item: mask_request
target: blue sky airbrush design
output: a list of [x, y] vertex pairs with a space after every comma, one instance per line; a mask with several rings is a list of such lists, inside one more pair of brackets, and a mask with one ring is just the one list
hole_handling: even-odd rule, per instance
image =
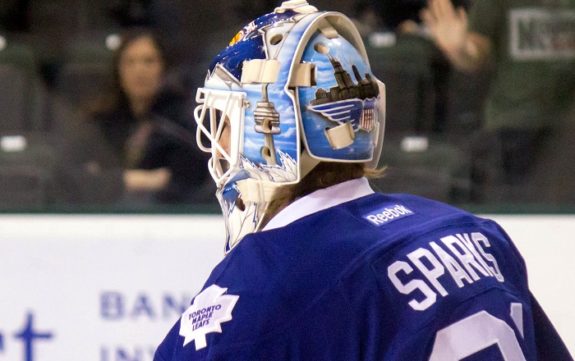
[[[353, 82], [357, 83], [351, 66], [355, 65], [360, 75], [364, 78], [366, 73], [372, 74], [367, 65], [357, 52], [352, 50], [353, 46], [346, 40], [342, 38], [328, 40], [323, 34], [317, 34], [310, 40], [310, 44], [302, 56], [302, 62], [312, 62], [316, 64], [317, 72], [317, 87], [299, 87], [299, 97], [301, 110], [304, 118], [308, 119], [304, 124], [308, 142], [312, 147], [313, 154], [320, 157], [347, 159], [352, 155], [357, 159], [370, 159], [372, 150], [371, 134], [366, 131], [358, 130], [360, 124], [353, 124], [359, 122], [358, 116], [361, 111], [375, 107], [374, 99], [363, 100], [359, 99], [344, 101], [340, 102], [352, 107], [352, 112], [343, 116], [349, 116], [353, 126], [356, 131], [354, 145], [338, 150], [333, 150], [324, 134], [324, 129], [334, 127], [334, 121], [320, 112], [322, 106], [314, 111], [311, 103], [316, 97], [316, 91], [321, 88], [325, 90], [338, 85], [334, 75], [334, 69], [327, 55], [315, 51], [315, 44], [331, 44], [329, 54], [340, 62], [345, 71], [350, 74]], [[323, 109], [327, 109], [331, 106], [335, 107], [333, 103], [323, 104]], [[365, 152], [357, 152], [361, 149]]]

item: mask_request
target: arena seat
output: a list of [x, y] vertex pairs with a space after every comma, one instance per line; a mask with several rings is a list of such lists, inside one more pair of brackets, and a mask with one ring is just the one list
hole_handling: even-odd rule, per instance
[[9, 85], [0, 87], [0, 109], [2, 109], [2, 114], [0, 117], [1, 130], [5, 131], [11, 131], [25, 129], [27, 126], [27, 87], [26, 74], [20, 69], [10, 64], [0, 64], [0, 84]]
[[63, 66], [59, 75], [57, 83], [57, 92], [66, 101], [77, 107], [81, 107], [90, 101], [91, 99], [105, 88], [109, 79], [110, 70], [106, 64], [90, 63], [68, 63]]
[[432, 81], [431, 68], [431, 50], [426, 42], [416, 37], [410, 36], [402, 36], [397, 38], [397, 43], [384, 46], [373, 45], [370, 41], [366, 42], [371, 67], [374, 74], [387, 85], [387, 112], [389, 120], [386, 125], [386, 132], [390, 133], [415, 131], [419, 132], [432, 130], [433, 126], [435, 92]]
[[110, 33], [98, 33], [96, 34], [84, 34], [80, 37], [72, 40], [66, 50], [65, 61], [60, 71], [56, 80], [56, 92], [61, 98], [76, 107], [82, 107], [105, 88], [111, 79], [111, 70], [112, 52], [106, 45], [106, 38]]
[[44, 104], [43, 95], [43, 88], [40, 83], [35, 56], [31, 47], [25, 44], [10, 39], [2, 38], [4, 42], [4, 47], [0, 49], [0, 84], [7, 85], [0, 88], [0, 108], [2, 112], [0, 119], [0, 132], [19, 132], [36, 131], [45, 129], [43, 109]]
[[[385, 167], [384, 177], [371, 182], [384, 193], [410, 193], [441, 201], [458, 202], [467, 202], [471, 196], [471, 186], [469, 156], [465, 150], [441, 137], [429, 137], [425, 136], [417, 137], [410, 135], [392, 135], [385, 140], [380, 167]], [[417, 150], [404, 146], [409, 137], [418, 138], [425, 141], [427, 145]]]
[[41, 210], [48, 202], [52, 180], [54, 159], [55, 155], [53, 149], [45, 139], [45, 134], [35, 133], [22, 135], [0, 136], [0, 210]]
[[21, 166], [12, 166], [0, 165], [0, 210], [6, 211], [25, 210], [41, 210], [46, 205], [49, 183], [49, 174], [44, 169], [29, 165]]
[[484, 103], [490, 84], [492, 74], [490, 70], [485, 70], [473, 74], [463, 73], [456, 71], [451, 72], [448, 82], [447, 109], [447, 117], [448, 131], [453, 134], [468, 134], [482, 127], [482, 123]]

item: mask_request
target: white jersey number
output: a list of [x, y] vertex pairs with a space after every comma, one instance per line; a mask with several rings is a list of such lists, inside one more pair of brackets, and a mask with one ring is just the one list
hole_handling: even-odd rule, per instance
[[[459, 361], [475, 353], [494, 345], [497, 345], [504, 359], [510, 361], [524, 361], [526, 360], [514, 331], [506, 322], [492, 315], [485, 311], [481, 311], [452, 324], [438, 331], [429, 361]], [[517, 306], [522, 304], [512, 304], [511, 309], [511, 315], [517, 326], [520, 334], [523, 334], [522, 319], [521, 314], [517, 315], [514, 311], [517, 311]]]

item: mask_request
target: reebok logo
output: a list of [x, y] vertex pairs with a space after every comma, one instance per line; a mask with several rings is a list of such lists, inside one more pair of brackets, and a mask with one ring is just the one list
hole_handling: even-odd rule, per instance
[[396, 204], [397, 205], [387, 206], [363, 217], [375, 225], [378, 226], [397, 220], [404, 217], [409, 216], [414, 214], [414, 212], [402, 205]]

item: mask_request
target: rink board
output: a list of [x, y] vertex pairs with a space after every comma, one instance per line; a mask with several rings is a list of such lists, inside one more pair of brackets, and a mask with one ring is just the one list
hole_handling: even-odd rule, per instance
[[[5, 215], [0, 218], [0, 360], [37, 361], [81, 360], [90, 361], [151, 361], [154, 349], [201, 286], [212, 268], [223, 256], [223, 222], [219, 216], [127, 216], [68, 215], [18, 216]], [[494, 216], [513, 238], [528, 264], [531, 287], [571, 350], [575, 352], [575, 308], [571, 305], [575, 292], [575, 273], [572, 266], [575, 261], [575, 216]]]

